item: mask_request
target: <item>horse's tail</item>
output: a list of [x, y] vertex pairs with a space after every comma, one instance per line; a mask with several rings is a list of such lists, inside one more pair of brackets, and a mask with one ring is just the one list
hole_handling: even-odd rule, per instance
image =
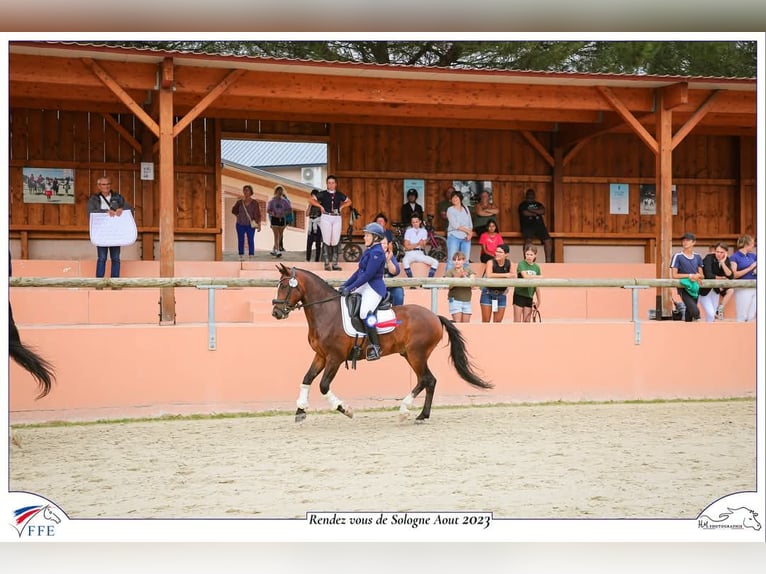
[[462, 334], [452, 321], [440, 315], [439, 319], [448, 334], [450, 343], [450, 360], [456, 370], [461, 378], [473, 386], [484, 389], [492, 389], [494, 385], [482, 379], [475, 371], [475, 367], [470, 358], [466, 350], [465, 340]]
[[11, 308], [9, 303], [9, 356], [14, 359], [17, 363], [31, 374], [37, 381], [41, 391], [37, 398], [41, 398], [47, 395], [51, 389], [52, 381], [55, 377], [52, 366], [49, 362], [38, 355], [32, 350], [24, 346], [21, 342], [19, 333], [14, 321]]

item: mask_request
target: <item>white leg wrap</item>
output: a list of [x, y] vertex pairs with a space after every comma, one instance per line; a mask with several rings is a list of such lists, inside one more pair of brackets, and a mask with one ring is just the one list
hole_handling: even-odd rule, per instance
[[299, 392], [299, 396], [296, 402], [298, 408], [306, 410], [309, 406], [308, 397], [309, 395], [310, 385], [302, 384]]
[[408, 394], [402, 401], [401, 405], [400, 406], [400, 412], [405, 413], [403, 412], [408, 412], [408, 408], [413, 404], [414, 398], [412, 394]]
[[328, 391], [327, 395], [326, 393], [326, 398], [330, 405], [332, 409], [337, 409], [338, 405], [342, 405], [342, 401], [337, 397], [336, 397], [332, 391]]

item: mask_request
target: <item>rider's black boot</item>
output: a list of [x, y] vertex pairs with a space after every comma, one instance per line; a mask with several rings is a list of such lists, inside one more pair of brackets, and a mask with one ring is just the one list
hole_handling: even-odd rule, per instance
[[379, 340], [379, 336], [375, 327], [366, 326], [366, 331], [368, 338], [368, 342], [366, 360], [371, 361], [378, 360], [381, 356], [381, 352]]
[[331, 247], [332, 251], [333, 249], [333, 255], [332, 253], [333, 259], [332, 270], [338, 271], [343, 269], [338, 265], [338, 261], [340, 248], [339, 244]]
[[330, 260], [330, 251], [331, 247], [323, 243], [322, 246], [322, 254], [324, 262], [324, 271], [331, 271]]

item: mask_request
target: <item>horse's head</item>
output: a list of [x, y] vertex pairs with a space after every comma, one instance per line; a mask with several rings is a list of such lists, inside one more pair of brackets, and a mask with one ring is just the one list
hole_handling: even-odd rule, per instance
[[272, 316], [279, 320], [286, 319], [291, 311], [297, 308], [304, 295], [297, 276], [295, 268], [289, 269], [284, 265], [280, 263], [277, 267], [281, 275], [277, 290], [277, 297], [272, 300], [273, 307]]
[[743, 526], [746, 528], [752, 528], [757, 531], [761, 530], [761, 525], [755, 517], [758, 516], [758, 513], [754, 511], [747, 508], [737, 509], [739, 510], [743, 510]]

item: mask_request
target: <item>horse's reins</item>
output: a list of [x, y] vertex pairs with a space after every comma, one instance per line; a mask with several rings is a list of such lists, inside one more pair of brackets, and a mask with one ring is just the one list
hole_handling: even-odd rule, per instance
[[340, 298], [340, 294], [336, 294], [331, 297], [307, 303], [302, 303], [299, 301], [294, 305], [290, 305], [288, 302], [292, 290], [295, 289], [302, 291], [295, 275], [295, 270], [293, 267], [291, 275], [289, 278], [283, 277], [279, 282], [280, 286], [287, 278], [287, 290], [284, 299], [272, 299], [272, 305], [282, 305], [284, 310], [288, 312], [330, 301]]

